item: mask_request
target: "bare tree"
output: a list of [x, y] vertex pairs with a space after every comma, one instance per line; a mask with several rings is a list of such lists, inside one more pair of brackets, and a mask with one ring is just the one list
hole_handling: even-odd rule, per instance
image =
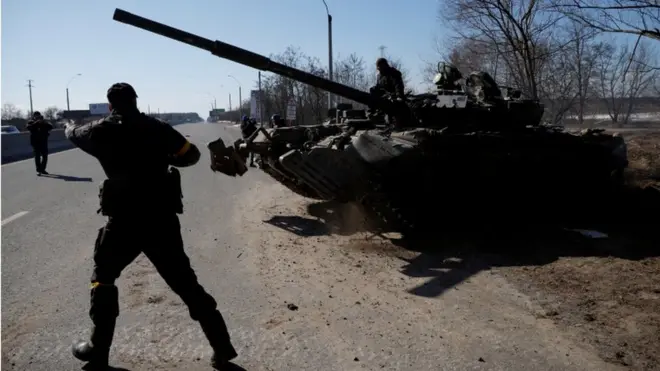
[[23, 118], [25, 117], [22, 111], [19, 109], [13, 104], [9, 103], [6, 103], [2, 105], [1, 117], [2, 120], [9, 120], [19, 118]]
[[[266, 117], [277, 113], [284, 118], [286, 114], [288, 103], [292, 101], [296, 104], [296, 124], [321, 122], [327, 115], [327, 92], [279, 75], [266, 75], [262, 80], [262, 90], [264, 94], [264, 100], [263, 105]], [[282, 53], [271, 57], [274, 61], [320, 76], [324, 76], [328, 73], [321, 65], [318, 59], [304, 55], [298, 48], [290, 46]]]
[[547, 106], [546, 119], [554, 124], [559, 124], [565, 119], [565, 114], [571, 111], [575, 113], [578, 125], [582, 125], [589, 98], [594, 96], [593, 77], [596, 73], [596, 66], [598, 59], [607, 49], [603, 43], [595, 41], [595, 33], [577, 22], [571, 22], [565, 25], [566, 33], [556, 40], [556, 52], [549, 55], [541, 70], [539, 82], [539, 88], [543, 99]]
[[554, 0], [554, 7], [561, 13], [591, 28], [601, 32], [631, 34], [660, 41], [660, 3], [656, 0]]
[[603, 54], [599, 60], [600, 97], [606, 105], [611, 120], [618, 126], [623, 126], [629, 123], [634, 107], [635, 100], [653, 89], [658, 75], [657, 71], [648, 67], [649, 62], [654, 56], [647, 43], [643, 42], [635, 45], [631, 52], [629, 45], [623, 45], [617, 50], [612, 46]]
[[511, 80], [528, 96], [532, 98], [539, 98], [538, 79], [539, 70], [549, 54], [553, 52], [552, 46], [553, 33], [560, 17], [551, 12], [546, 12], [548, 4], [542, 0], [444, 0], [445, 6], [441, 8], [441, 15], [453, 28], [462, 40], [468, 40], [474, 45], [483, 44], [480, 48], [473, 47], [473, 49], [492, 50], [496, 53], [498, 59], [510, 74]]
[[53, 121], [57, 120], [60, 115], [61, 111], [60, 109], [55, 106], [51, 106], [47, 108], [42, 113], [45, 119]]
[[458, 42], [450, 51], [446, 59], [464, 74], [476, 71], [482, 71], [487, 72], [496, 79], [497, 79], [499, 57], [496, 51], [488, 47], [488, 42], [485, 40], [476, 41], [472, 39], [466, 39]]
[[[375, 82], [375, 78], [369, 75], [370, 71], [367, 66], [363, 58], [352, 52], [348, 57], [334, 61], [335, 71], [334, 81], [365, 91]], [[338, 97], [339, 102], [349, 103], [345, 98]], [[349, 102], [358, 108], [363, 106], [357, 102]]]

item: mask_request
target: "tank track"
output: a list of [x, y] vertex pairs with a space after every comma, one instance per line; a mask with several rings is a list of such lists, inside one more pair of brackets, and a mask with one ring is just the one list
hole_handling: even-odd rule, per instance
[[370, 182], [371, 189], [369, 193], [362, 198], [361, 203], [366, 210], [371, 213], [371, 217], [377, 221], [379, 229], [383, 231], [396, 231], [405, 235], [413, 232], [415, 228], [414, 224], [406, 218], [404, 210], [396, 205], [396, 201], [384, 189], [382, 184], [375, 181]]

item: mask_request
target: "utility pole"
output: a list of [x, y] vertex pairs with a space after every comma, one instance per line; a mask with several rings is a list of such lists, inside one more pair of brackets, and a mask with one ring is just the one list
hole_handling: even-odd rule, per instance
[[35, 86], [33, 85], [32, 84], [33, 80], [29, 79], [28, 80], [28, 85], [27, 85], [29, 89], [30, 108], [30, 116], [32, 116], [34, 111], [33, 110], [33, 105], [32, 88]]
[[232, 111], [232, 104], [231, 97], [231, 93], [229, 93], [229, 111]]
[[241, 87], [239, 84], [239, 109], [240, 117], [242, 118], [243, 113], [242, 110], [243, 106], [242, 105], [242, 98]]
[[258, 103], [257, 101], [259, 112], [259, 117], [260, 123], [263, 127], [264, 120], [263, 115], [263, 96], [261, 88], [261, 71], [258, 71], [258, 90], [259, 88], [258, 97]]
[[[231, 75], [229, 75], [227, 76], [233, 79], [237, 82], [239, 89], [239, 95], [238, 110], [240, 115], [242, 116], [242, 100], [241, 85], [239, 81], [233, 76]], [[230, 110], [231, 112], [231, 107]]]
[[385, 55], [384, 52], [387, 47], [383, 45], [382, 45], [378, 48], [380, 51], [380, 57], [384, 58]]

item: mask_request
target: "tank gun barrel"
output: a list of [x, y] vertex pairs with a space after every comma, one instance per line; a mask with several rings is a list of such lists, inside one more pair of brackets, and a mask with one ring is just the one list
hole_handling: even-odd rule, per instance
[[348, 99], [373, 107], [380, 106], [380, 102], [368, 93], [279, 63], [275, 62], [264, 56], [217, 40], [213, 41], [199, 36], [116, 8], [112, 19], [183, 43], [211, 52], [215, 56], [264, 71], [268, 71], [330, 92]]

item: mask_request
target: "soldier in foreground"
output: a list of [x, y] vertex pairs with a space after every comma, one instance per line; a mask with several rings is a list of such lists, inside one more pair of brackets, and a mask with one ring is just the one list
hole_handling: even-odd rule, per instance
[[108, 179], [103, 182], [100, 194], [100, 212], [109, 218], [106, 225], [99, 230], [94, 249], [94, 266], [91, 281], [91, 307], [89, 312], [93, 325], [91, 339], [74, 344], [73, 353], [76, 358], [88, 362], [94, 368], [107, 368], [116, 320], [119, 314], [118, 293], [115, 281], [124, 269], [143, 251], [166, 282], [188, 307], [191, 318], [199, 322], [214, 352], [211, 364], [220, 371], [231, 366], [230, 360], [236, 357], [225, 322], [214, 300], [199, 283], [184, 249], [178, 216], [183, 210], [179, 171], [168, 166], [187, 167], [196, 164], [201, 156], [198, 148], [168, 124], [139, 112], [136, 101], [137, 93], [128, 83], [116, 83], [108, 90], [107, 96], [112, 112], [108, 117], [82, 126], [67, 126], [65, 136], [82, 150], [98, 159]]
[[30, 143], [33, 148], [36, 170], [38, 175], [45, 175], [49, 174], [46, 170], [48, 159], [48, 138], [53, 127], [51, 124], [44, 119], [40, 112], [35, 111], [31, 120], [27, 123], [26, 128], [30, 133]]
[[404, 84], [401, 72], [395, 68], [389, 65], [388, 61], [384, 58], [379, 58], [376, 63], [376, 67], [379, 73], [376, 88], [377, 89], [391, 94], [397, 98], [402, 98], [405, 96], [404, 89]]

